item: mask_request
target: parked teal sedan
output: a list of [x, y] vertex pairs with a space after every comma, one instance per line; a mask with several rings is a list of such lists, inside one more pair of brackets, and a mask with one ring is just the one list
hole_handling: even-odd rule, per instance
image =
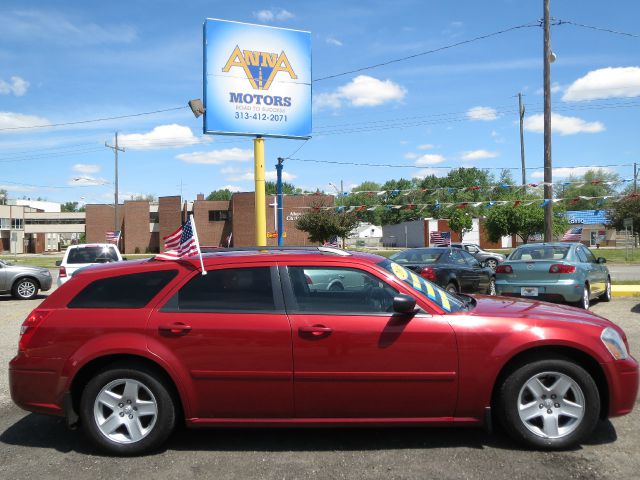
[[611, 280], [605, 258], [596, 258], [589, 248], [579, 243], [562, 243], [543, 243], [522, 245], [514, 250], [504, 262], [496, 268], [496, 290], [498, 295], [524, 297], [549, 301], [571, 303], [588, 310], [591, 299], [599, 298], [608, 302], [611, 298]]

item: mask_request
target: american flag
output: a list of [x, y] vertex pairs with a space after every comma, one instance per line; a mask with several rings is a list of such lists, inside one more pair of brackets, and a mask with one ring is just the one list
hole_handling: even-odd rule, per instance
[[161, 254], [156, 255], [155, 259], [168, 260], [175, 260], [181, 258], [195, 255], [201, 253], [195, 232], [195, 227], [192, 221], [192, 216], [189, 216], [188, 220], [177, 230], [170, 235], [163, 238], [165, 252]]
[[430, 245], [451, 245], [451, 232], [436, 231], [434, 232], [430, 232]]
[[575, 227], [568, 230], [567, 231], [563, 236], [561, 240], [561, 241], [566, 242], [577, 242], [581, 241], [582, 235], [583, 227]]
[[106, 243], [111, 243], [118, 244], [121, 235], [121, 231], [107, 231], [105, 235], [106, 241]]

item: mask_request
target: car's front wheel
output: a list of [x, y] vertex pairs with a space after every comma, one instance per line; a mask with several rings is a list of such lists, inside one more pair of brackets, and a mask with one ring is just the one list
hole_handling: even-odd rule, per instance
[[104, 371], [88, 382], [82, 394], [80, 413], [81, 421], [87, 435], [100, 447], [110, 453], [121, 455], [133, 455], [145, 453], [155, 449], [165, 442], [173, 430], [176, 420], [176, 411], [173, 399], [166, 385], [153, 373], [144, 369], [117, 368]]
[[12, 295], [16, 298], [22, 300], [27, 300], [31, 299], [35, 297], [38, 291], [39, 287], [38, 283], [34, 280], [30, 278], [22, 278], [15, 283], [12, 290]]
[[580, 443], [593, 429], [598, 421], [600, 409], [600, 397], [596, 384], [588, 372], [572, 361], [561, 359], [539, 360], [522, 366], [507, 377], [499, 391], [499, 409], [500, 419], [505, 429], [514, 439], [532, 447], [544, 449], [565, 449]]

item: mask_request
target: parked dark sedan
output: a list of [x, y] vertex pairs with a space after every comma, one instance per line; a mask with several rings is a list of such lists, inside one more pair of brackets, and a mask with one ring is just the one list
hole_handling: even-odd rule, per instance
[[[468, 252], [480, 262], [489, 267], [495, 270], [498, 264], [504, 262], [505, 256], [501, 254], [481, 249], [479, 245], [467, 243], [451, 243], [450, 247], [462, 249]], [[444, 245], [442, 247], [448, 248], [448, 246]]]
[[477, 293], [495, 295], [495, 274], [492, 268], [483, 266], [472, 255], [465, 251], [457, 248], [421, 248], [409, 249], [393, 255], [389, 258], [414, 271], [424, 278], [433, 282], [452, 293]]

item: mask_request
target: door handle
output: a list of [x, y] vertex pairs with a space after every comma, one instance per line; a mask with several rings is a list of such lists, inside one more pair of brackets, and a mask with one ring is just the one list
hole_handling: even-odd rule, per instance
[[192, 328], [190, 325], [183, 324], [183, 323], [178, 322], [171, 324], [162, 324], [158, 326], [159, 333], [174, 335], [182, 335], [186, 334], [190, 332]]
[[328, 336], [333, 332], [332, 328], [321, 325], [314, 325], [312, 326], [301, 326], [298, 330], [300, 334], [306, 335], [310, 335], [316, 337]]

